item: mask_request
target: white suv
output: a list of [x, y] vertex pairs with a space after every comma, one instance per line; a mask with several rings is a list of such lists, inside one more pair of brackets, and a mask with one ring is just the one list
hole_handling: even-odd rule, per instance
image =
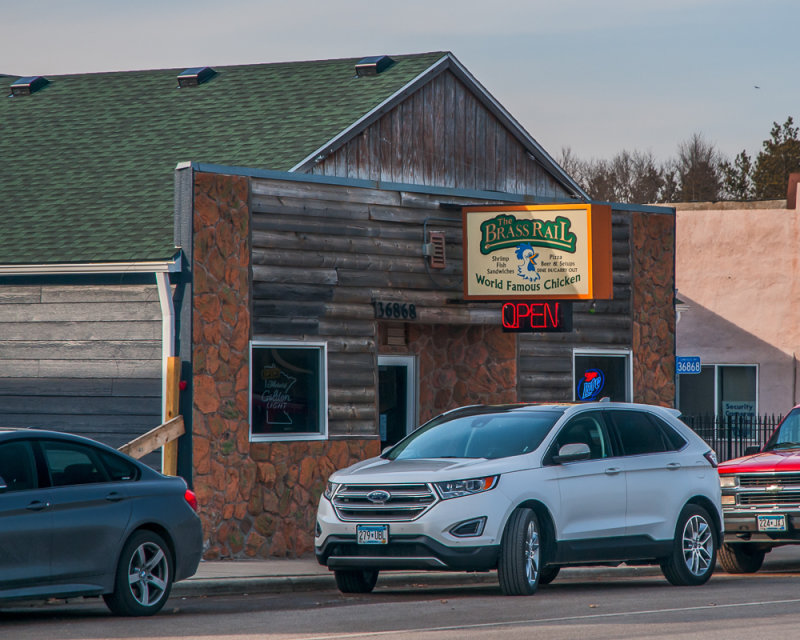
[[317, 561], [333, 570], [341, 592], [371, 592], [381, 569], [479, 571], [497, 569], [503, 594], [526, 595], [554, 579], [561, 566], [618, 563], [659, 564], [669, 582], [679, 585], [703, 585], [713, 573], [721, 527], [720, 490], [715, 456], [706, 443], [677, 418], [678, 411], [645, 405], [600, 402], [584, 404], [473, 406], [457, 409], [434, 418], [381, 455], [332, 474], [319, 504], [315, 541]]

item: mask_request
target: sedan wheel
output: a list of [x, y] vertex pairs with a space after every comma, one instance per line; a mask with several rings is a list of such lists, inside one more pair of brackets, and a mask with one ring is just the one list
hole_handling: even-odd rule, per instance
[[116, 575], [114, 593], [103, 596], [106, 604], [115, 614], [129, 616], [151, 615], [157, 613], [164, 605], [169, 595], [172, 583], [171, 569], [172, 565], [172, 558], [168, 547], [160, 536], [150, 531], [137, 531], [127, 542], [120, 557]]

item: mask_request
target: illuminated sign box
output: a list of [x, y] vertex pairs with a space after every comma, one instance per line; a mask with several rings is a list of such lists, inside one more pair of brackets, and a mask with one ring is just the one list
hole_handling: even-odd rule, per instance
[[581, 204], [467, 207], [463, 209], [464, 257], [464, 298], [470, 300], [572, 300], [609, 299], [613, 297], [612, 268], [611, 206], [607, 205]]
[[572, 304], [568, 302], [505, 302], [501, 308], [501, 320], [503, 331], [516, 333], [563, 332], [572, 332]]

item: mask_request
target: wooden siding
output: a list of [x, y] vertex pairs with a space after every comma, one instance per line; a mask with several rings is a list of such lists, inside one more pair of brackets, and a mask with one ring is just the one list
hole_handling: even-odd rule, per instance
[[[333, 436], [374, 436], [376, 430], [378, 327], [372, 301], [396, 301], [416, 305], [417, 323], [432, 325], [500, 325], [499, 303], [464, 303], [462, 299], [462, 233], [460, 212], [438, 208], [438, 197], [401, 192], [255, 179], [251, 180], [253, 309], [253, 339], [326, 341], [328, 346], [329, 433]], [[573, 347], [631, 347], [629, 219], [625, 214], [613, 215], [615, 300], [598, 302], [592, 314], [587, 304], [575, 304], [574, 333], [520, 336], [518, 397], [525, 399], [571, 400], [571, 356]], [[447, 266], [444, 270], [428, 270], [422, 253], [423, 229], [427, 219], [427, 228], [445, 231]]]
[[453, 73], [445, 70], [355, 137], [316, 164], [309, 172], [316, 174], [390, 182], [529, 195], [551, 198], [567, 198], [567, 192], [527, 151], [521, 143], [478, 99]]
[[519, 345], [519, 396], [521, 401], [535, 402], [546, 401], [573, 401], [572, 354], [575, 348], [620, 349], [630, 349], [632, 344], [631, 277], [631, 214], [615, 212], [612, 217], [613, 288], [613, 299], [609, 301], [583, 302], [573, 304], [573, 332], [565, 334], [520, 334]]
[[[161, 423], [161, 316], [156, 285], [64, 285], [46, 284], [26, 285], [0, 284], [0, 355], [3, 365], [0, 371], [0, 426], [49, 428], [87, 436], [117, 447]], [[157, 463], [157, 457], [148, 457], [147, 463]]]

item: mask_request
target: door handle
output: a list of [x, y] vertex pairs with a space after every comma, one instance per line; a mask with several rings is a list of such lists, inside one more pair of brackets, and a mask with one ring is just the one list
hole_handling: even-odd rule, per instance
[[108, 501], [112, 502], [116, 502], [121, 500], [125, 497], [124, 496], [118, 492], [114, 491], [113, 491], [107, 495], [105, 499]]
[[675, 470], [680, 468], [681, 464], [677, 462], [671, 462], [666, 465], [666, 468], [670, 470]]
[[605, 473], [608, 475], [615, 475], [621, 472], [622, 469], [618, 467], [612, 467], [605, 469]]
[[26, 508], [27, 510], [36, 511], [40, 511], [50, 506], [49, 502], [43, 502], [38, 500], [30, 503]]

